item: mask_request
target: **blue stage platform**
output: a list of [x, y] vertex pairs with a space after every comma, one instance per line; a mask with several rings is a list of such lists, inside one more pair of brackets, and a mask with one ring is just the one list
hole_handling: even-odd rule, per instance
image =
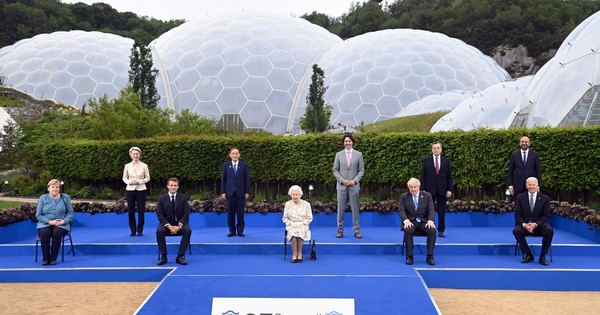
[[[600, 231], [582, 223], [556, 216], [551, 220], [555, 230], [553, 245], [553, 260], [547, 268], [536, 262], [520, 265], [520, 255], [514, 256], [515, 242], [512, 233], [513, 214], [453, 213], [447, 215], [447, 237], [437, 239], [435, 252], [436, 266], [432, 267], [425, 263], [425, 238], [416, 237], [415, 264], [407, 267], [401, 254], [402, 234], [399, 228], [400, 223], [397, 214], [362, 213], [361, 218], [363, 239], [352, 238], [351, 227], [347, 227], [347, 237], [336, 239], [335, 215], [317, 214], [311, 226], [313, 237], [317, 242], [317, 261], [310, 261], [305, 246], [305, 262], [291, 265], [289, 248], [287, 260], [283, 260], [283, 225], [280, 214], [247, 214], [246, 237], [227, 237], [226, 215], [210, 213], [191, 215], [192, 237], [192, 255], [187, 254], [188, 266], [181, 266], [174, 263], [179, 238], [167, 238], [169, 246], [169, 263], [156, 267], [157, 249], [154, 233], [157, 222], [155, 215], [148, 212], [144, 237], [130, 237], [126, 215], [106, 214], [91, 215], [77, 213], [73, 233], [76, 255], [72, 256], [69, 246], [65, 247], [65, 261], [49, 268], [34, 262], [35, 242], [35, 222], [23, 222], [0, 228], [0, 282], [93, 281], [159, 281], [156, 289], [138, 310], [137, 314], [154, 314], [161, 311], [176, 311], [188, 313], [210, 314], [213, 297], [354, 298], [356, 314], [396, 313], [400, 308], [403, 314], [435, 314], [440, 312], [429, 293], [428, 288], [502, 289], [600, 291]], [[539, 254], [541, 238], [529, 239], [535, 254]], [[389, 292], [411, 291], [411, 299], [403, 299]], [[183, 297], [183, 304], [171, 305], [174, 292]], [[347, 226], [352, 222], [348, 213]]]

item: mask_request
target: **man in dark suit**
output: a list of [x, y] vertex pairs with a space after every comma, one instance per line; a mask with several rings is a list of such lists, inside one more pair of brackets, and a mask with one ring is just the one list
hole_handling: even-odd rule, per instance
[[159, 223], [156, 233], [157, 241], [161, 255], [157, 265], [164, 265], [167, 261], [167, 256], [166, 235], [180, 235], [182, 236], [176, 261], [176, 263], [183, 265], [187, 265], [184, 254], [190, 242], [192, 231], [189, 225], [189, 218], [190, 208], [186, 196], [177, 192], [179, 187], [179, 180], [176, 178], [169, 178], [167, 182], [168, 193], [160, 197], [157, 204], [156, 211]]
[[352, 135], [347, 134], [341, 139], [343, 140], [344, 150], [337, 152], [332, 169], [336, 180], [337, 199], [338, 203], [337, 210], [337, 224], [338, 228], [336, 236], [338, 238], [343, 237], [344, 223], [344, 218], [346, 206], [348, 199], [352, 213], [353, 230], [355, 238], [363, 238], [360, 229], [360, 206], [359, 201], [360, 181], [364, 174], [364, 163], [362, 153], [354, 149], [355, 140]]
[[529, 177], [526, 181], [527, 192], [522, 193], [518, 195], [515, 201], [514, 211], [516, 224], [513, 230], [513, 234], [519, 244], [524, 257], [521, 263], [530, 263], [534, 258], [526, 240], [526, 235], [533, 235], [542, 236], [542, 247], [539, 262], [544, 266], [548, 265], [545, 255], [550, 248], [554, 233], [552, 228], [548, 223], [552, 214], [549, 197], [539, 192], [538, 181], [536, 177]]
[[445, 237], [445, 222], [446, 200], [452, 196], [453, 179], [452, 178], [452, 169], [451, 164], [448, 158], [441, 156], [442, 150], [442, 145], [439, 141], [432, 143], [432, 155], [424, 159], [422, 164], [420, 180], [422, 189], [430, 193], [434, 201], [438, 215], [438, 235], [441, 237]]
[[530, 140], [526, 135], [520, 138], [520, 149], [512, 154], [510, 158], [508, 173], [508, 187], [511, 195], [516, 196], [527, 191], [525, 183], [526, 179], [530, 177], [535, 177], [538, 181], [538, 187], [541, 187], [541, 177], [542, 173], [540, 157], [538, 153], [530, 149]]
[[407, 254], [406, 265], [412, 265], [414, 261], [413, 256], [413, 249], [414, 245], [413, 238], [415, 231], [419, 231], [427, 235], [427, 255], [426, 262], [430, 265], [435, 265], [434, 256], [434, 249], [436, 238], [436, 230], [434, 222], [435, 216], [435, 211], [431, 194], [425, 191], [420, 191], [420, 182], [417, 178], [412, 178], [406, 183], [410, 191], [402, 194], [399, 203], [399, 215], [403, 225]]
[[[231, 161], [224, 163], [222, 167], [221, 180], [221, 188], [222, 198], [226, 199], [227, 207], [229, 233], [228, 237], [236, 236], [236, 232], [239, 237], [245, 237], [244, 230], [245, 226], [244, 215], [245, 200], [249, 197], [250, 189], [250, 167], [244, 162], [239, 160], [240, 156], [240, 152], [238, 148], [234, 147], [229, 152]], [[237, 226], [236, 224], [237, 217]]]

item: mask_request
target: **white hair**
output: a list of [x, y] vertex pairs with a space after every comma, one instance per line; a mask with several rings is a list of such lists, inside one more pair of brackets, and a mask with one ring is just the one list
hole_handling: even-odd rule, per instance
[[298, 191], [300, 194], [301, 197], [303, 194], [303, 192], [300, 186], [296, 185], [294, 185], [289, 188], [288, 195], [291, 197], [293, 191]]

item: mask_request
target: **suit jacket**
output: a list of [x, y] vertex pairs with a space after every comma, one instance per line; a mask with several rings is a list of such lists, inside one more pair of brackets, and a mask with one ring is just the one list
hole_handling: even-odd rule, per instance
[[190, 207], [186, 196], [180, 193], [176, 193], [175, 198], [175, 207], [174, 209], [170, 199], [170, 197], [168, 193], [159, 198], [156, 209], [156, 213], [158, 217], [159, 223], [162, 225], [170, 224], [171, 225], [179, 225], [180, 222], [182, 226], [189, 223], [189, 219]]
[[445, 196], [447, 191], [452, 191], [453, 184], [452, 173], [452, 168], [449, 159], [443, 156], [440, 156], [440, 169], [439, 174], [436, 174], [433, 155], [431, 155], [423, 160], [420, 179], [422, 189], [434, 195]]
[[[347, 165], [346, 158], [346, 150], [343, 150], [337, 153], [334, 161], [333, 168], [333, 173], [337, 181], [336, 190], [344, 190], [348, 189], [352, 191], [360, 190], [360, 181], [364, 174], [364, 164], [363, 157], [362, 153], [358, 151], [353, 149], [351, 155], [350, 166]], [[345, 179], [353, 180], [357, 183], [353, 186], [346, 186], [341, 183]]]
[[400, 198], [399, 205], [399, 215], [401, 219], [401, 222], [403, 222], [407, 219], [411, 221], [415, 225], [417, 217], [423, 222], [431, 221], [435, 221], [435, 211], [432, 197], [430, 193], [425, 191], [419, 191], [418, 202], [418, 207], [419, 208], [415, 209], [415, 205], [413, 201], [413, 196], [408, 192], [402, 194]]
[[526, 166], [523, 162], [521, 149], [513, 153], [510, 158], [508, 173], [508, 186], [512, 186], [517, 193], [525, 190], [525, 183], [527, 178], [532, 177], [536, 177], [538, 180], [538, 185], [542, 187], [541, 177], [542, 171], [540, 158], [538, 153], [530, 149], [528, 153]]
[[539, 192], [537, 194], [533, 211], [532, 212], [529, 203], [529, 191], [518, 195], [515, 201], [514, 207], [515, 219], [515, 225], [520, 225], [531, 222], [535, 223], [539, 226], [549, 222], [552, 212], [550, 205], [550, 198], [546, 195]]
[[237, 169], [237, 173], [234, 173], [232, 160], [223, 164], [221, 176], [221, 194], [225, 193], [227, 197], [231, 197], [236, 191], [241, 198], [244, 194], [250, 194], [250, 169], [247, 163], [242, 161], [238, 161]]

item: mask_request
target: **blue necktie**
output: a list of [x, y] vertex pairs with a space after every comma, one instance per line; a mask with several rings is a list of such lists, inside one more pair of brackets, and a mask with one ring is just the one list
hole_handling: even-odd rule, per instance
[[420, 217], [419, 219], [417, 215], [418, 205], [418, 198], [415, 194], [413, 197], [413, 201], [415, 206], [415, 216], [417, 216], [416, 220], [418, 221], [416, 222], [421, 222], [421, 221]]
[[234, 175], [237, 175], [237, 164], [235, 164], [233, 165]]
[[523, 155], [523, 162], [525, 166], [527, 162], [527, 160], [526, 153], [524, 150]]

